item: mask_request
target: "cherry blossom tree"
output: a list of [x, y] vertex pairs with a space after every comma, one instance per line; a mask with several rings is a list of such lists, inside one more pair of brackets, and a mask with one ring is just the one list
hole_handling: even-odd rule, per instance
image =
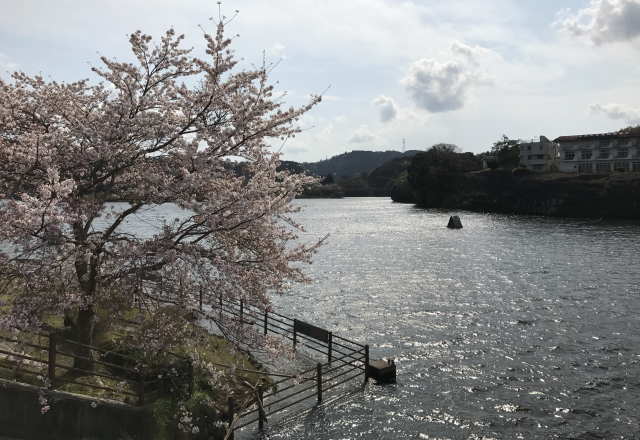
[[[264, 308], [269, 307], [268, 291], [282, 292], [289, 283], [306, 280], [300, 263], [308, 263], [318, 243], [294, 244], [301, 226], [292, 221], [292, 200], [312, 179], [278, 170], [279, 157], [269, 149], [269, 140], [281, 141], [300, 132], [295, 121], [321, 99], [316, 95], [302, 108], [286, 108], [275, 96], [266, 65], [240, 70], [221, 22], [212, 34], [204, 33], [206, 56], [199, 58], [183, 46], [183, 36], [169, 29], [157, 44], [139, 30], [129, 37], [134, 62], [124, 62], [102, 57], [102, 67], [92, 69], [101, 82], [85, 80], [69, 83], [46, 81], [41, 77], [15, 72], [9, 81], [0, 81], [0, 296], [0, 327], [39, 328], [47, 316], [62, 314], [81, 342], [92, 343], [98, 310], [114, 320], [133, 309], [142, 310], [154, 325], [150, 333], [159, 339], [174, 334], [185, 314], [164, 315], [165, 308], [186, 312], [196, 307], [201, 296], [205, 306], [219, 297], [241, 299]], [[164, 219], [153, 237], [135, 235], [123, 227], [132, 217], [160, 204], [182, 208], [184, 215]]]

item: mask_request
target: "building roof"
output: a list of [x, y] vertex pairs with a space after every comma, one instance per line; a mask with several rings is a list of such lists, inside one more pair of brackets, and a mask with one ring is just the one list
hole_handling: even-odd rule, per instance
[[617, 132], [613, 132], [593, 134], [574, 135], [566, 136], [561, 136], [555, 139], [554, 138], [554, 142], [569, 142], [581, 140], [589, 140], [608, 139], [625, 138], [640, 137], [640, 133], [635, 133], [631, 131], [619, 131]]

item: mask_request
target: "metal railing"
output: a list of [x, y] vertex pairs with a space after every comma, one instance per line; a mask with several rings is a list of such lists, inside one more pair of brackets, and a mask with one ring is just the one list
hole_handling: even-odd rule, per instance
[[270, 384], [268, 389], [258, 387], [255, 400], [252, 405], [246, 408], [237, 408], [234, 401], [230, 400], [227, 420], [234, 431], [257, 423], [259, 430], [263, 428], [265, 422], [272, 416], [285, 411], [296, 405], [321, 403], [329, 392], [337, 391], [339, 386], [362, 376], [362, 383], [366, 382], [369, 362], [369, 347], [314, 325], [248, 304], [241, 300], [235, 301], [218, 297], [210, 316], [201, 309], [202, 316], [215, 320], [223, 317], [232, 319], [244, 326], [251, 326], [255, 331], [265, 335], [273, 334], [290, 341], [292, 348], [296, 350], [303, 347], [321, 358], [324, 362], [318, 362], [315, 366], [298, 373], [295, 377], [284, 377]]

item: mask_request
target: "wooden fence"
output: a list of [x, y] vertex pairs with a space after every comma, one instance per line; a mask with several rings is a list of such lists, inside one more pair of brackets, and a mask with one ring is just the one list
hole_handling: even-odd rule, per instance
[[[106, 393], [103, 397], [122, 401], [124, 403], [140, 405], [145, 403], [146, 395], [158, 391], [166, 381], [166, 377], [159, 378], [157, 372], [153, 373], [141, 367], [139, 360], [117, 352], [82, 343], [63, 337], [61, 333], [53, 332], [48, 334], [31, 332], [19, 332], [20, 339], [0, 333], [0, 340], [13, 345], [13, 350], [0, 348], [0, 367], [16, 378], [18, 375], [29, 378], [27, 382], [42, 386], [46, 384], [50, 389], [61, 389], [67, 384], [72, 384], [75, 392], [81, 392], [85, 389], [99, 390]], [[186, 359], [172, 353], [178, 362], [183, 364], [179, 371], [183, 375], [192, 375], [192, 368]], [[181, 378], [182, 383], [191, 384], [192, 377]], [[76, 349], [86, 355], [74, 352]], [[106, 378], [108, 385], [103, 383]], [[23, 348], [18, 352], [17, 347]]]
[[[204, 312], [200, 303], [200, 313], [206, 318], [215, 319], [224, 316], [265, 335], [277, 335], [285, 340], [289, 340], [294, 350], [307, 349], [321, 359], [316, 365], [291, 377], [290, 375], [264, 373], [266, 375], [280, 378], [266, 389], [258, 388], [255, 402], [248, 407], [238, 408], [233, 400], [229, 400], [228, 419], [233, 431], [257, 423], [261, 430], [269, 417], [287, 410], [294, 406], [321, 403], [329, 392], [338, 391], [340, 386], [361, 377], [360, 383], [366, 382], [369, 363], [369, 346], [347, 339], [315, 325], [237, 301], [219, 298], [213, 310]], [[148, 395], [158, 390], [166, 380], [141, 367], [138, 360], [117, 352], [82, 343], [63, 337], [61, 333], [21, 333], [21, 340], [0, 333], [0, 340], [24, 349], [20, 351], [3, 349], [0, 344], [0, 368], [31, 377], [34, 384], [46, 377], [51, 388], [56, 389], [68, 384], [83, 388], [96, 389], [109, 393], [109, 398], [117, 398], [125, 403], [143, 405]], [[189, 364], [181, 368], [181, 383], [187, 383], [189, 395], [192, 391], [193, 373], [192, 367], [185, 358], [171, 354], [178, 360]], [[116, 381], [120, 386], [111, 386], [78, 380], [86, 377]], [[79, 347], [92, 354], [88, 357], [77, 354], [73, 347]], [[79, 368], [77, 361], [89, 362], [90, 369]], [[41, 368], [32, 369], [15, 360], [21, 360]], [[217, 317], [207, 314], [214, 313]]]

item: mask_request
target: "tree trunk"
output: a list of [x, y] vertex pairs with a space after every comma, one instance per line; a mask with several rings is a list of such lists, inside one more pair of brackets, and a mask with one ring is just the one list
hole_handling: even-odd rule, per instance
[[[82, 293], [85, 298], [89, 299], [94, 295], [96, 286], [97, 260], [96, 256], [91, 253], [88, 259], [84, 254], [78, 257], [75, 261], [75, 265], [76, 273]], [[73, 340], [81, 344], [88, 345], [92, 345], [93, 340], [94, 322], [94, 311], [92, 305], [88, 305], [78, 311], [77, 317], [73, 326]], [[73, 367], [84, 370], [92, 371], [94, 367], [91, 350], [87, 347], [79, 345], [73, 345], [73, 353], [78, 357], [74, 357]], [[73, 227], [75, 239], [80, 243], [86, 244], [86, 231], [81, 223], [75, 223]], [[80, 250], [87, 251], [88, 247], [81, 246]]]
[[[73, 327], [73, 340], [81, 344], [88, 345], [92, 345], [93, 341], [94, 323], [94, 312], [91, 306], [86, 308], [79, 310], [75, 324]], [[79, 345], [73, 345], [73, 353], [78, 357], [74, 357], [73, 367], [84, 370], [92, 371], [94, 367], [93, 359], [91, 350], [89, 348]]]

